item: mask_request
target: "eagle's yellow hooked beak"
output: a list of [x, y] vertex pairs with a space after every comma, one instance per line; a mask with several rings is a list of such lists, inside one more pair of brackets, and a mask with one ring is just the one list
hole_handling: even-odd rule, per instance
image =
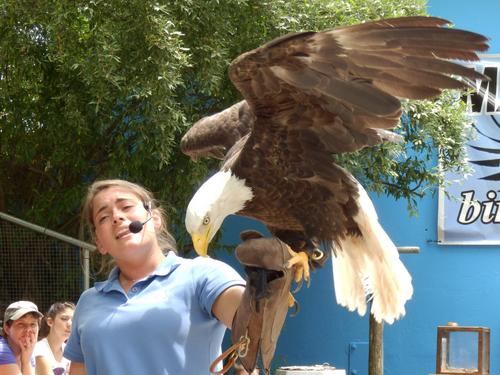
[[200, 233], [194, 233], [191, 235], [194, 248], [197, 254], [200, 256], [206, 257], [208, 252], [209, 237], [211, 226], [207, 226], [205, 231], [204, 231]]

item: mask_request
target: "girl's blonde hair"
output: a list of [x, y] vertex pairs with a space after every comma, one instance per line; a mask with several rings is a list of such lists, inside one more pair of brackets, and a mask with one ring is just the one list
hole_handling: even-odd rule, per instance
[[161, 226], [157, 234], [158, 242], [163, 251], [167, 252], [171, 250], [176, 251], [176, 245], [175, 240], [168, 230], [165, 211], [160, 207], [150, 191], [137, 184], [118, 179], [108, 179], [94, 182], [87, 190], [87, 194], [83, 202], [81, 216], [81, 221], [85, 231], [89, 234], [95, 244], [95, 225], [93, 219], [93, 198], [99, 193], [109, 188], [116, 187], [129, 191], [140, 199], [145, 205], [149, 205], [151, 210], [161, 216]]

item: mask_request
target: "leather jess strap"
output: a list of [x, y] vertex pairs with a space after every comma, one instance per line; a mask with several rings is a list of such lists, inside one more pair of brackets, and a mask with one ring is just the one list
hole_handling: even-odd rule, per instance
[[[245, 356], [247, 352], [248, 344], [250, 340], [248, 336], [242, 336], [238, 342], [234, 344], [225, 351], [215, 359], [212, 363], [210, 367], [210, 373], [217, 375], [221, 375], [226, 373], [236, 362], [237, 358]], [[223, 362], [227, 357], [227, 362], [225, 366], [221, 370], [217, 371], [215, 369], [219, 363], [219, 362]]]

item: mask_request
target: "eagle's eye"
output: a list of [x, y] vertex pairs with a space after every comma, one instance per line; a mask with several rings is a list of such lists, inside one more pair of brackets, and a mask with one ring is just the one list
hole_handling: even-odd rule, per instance
[[205, 216], [203, 220], [203, 225], [208, 225], [210, 222], [210, 218], [207, 216]]

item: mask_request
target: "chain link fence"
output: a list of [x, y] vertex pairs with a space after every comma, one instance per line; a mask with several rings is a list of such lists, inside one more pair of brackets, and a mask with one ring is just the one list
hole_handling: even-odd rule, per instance
[[42, 312], [46, 312], [52, 303], [59, 301], [71, 301], [76, 303], [82, 291], [88, 287], [88, 250], [93, 247], [87, 244], [87, 251], [76, 245], [80, 241], [61, 235], [57, 238], [53, 235], [57, 233], [22, 221], [5, 214], [0, 213], [0, 306], [1, 320], [5, 309], [10, 303], [20, 300], [28, 300], [36, 303]]

